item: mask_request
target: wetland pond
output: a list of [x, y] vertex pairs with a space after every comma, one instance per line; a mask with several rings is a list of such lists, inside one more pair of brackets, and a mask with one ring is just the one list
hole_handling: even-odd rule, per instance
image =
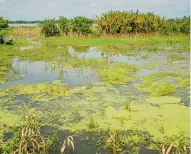
[[[75, 140], [75, 149], [77, 154], [109, 153], [105, 143], [111, 132], [118, 132], [120, 145], [116, 151], [120, 153], [132, 153], [151, 154], [160, 153], [154, 148], [159, 142], [163, 143], [175, 136], [182, 135], [189, 140], [190, 132], [189, 123], [190, 125], [190, 79], [189, 75], [190, 67], [189, 63], [190, 59], [190, 52], [177, 50], [178, 45], [160, 46], [155, 45], [154, 47], [146, 46], [125, 45], [121, 46], [117, 45], [103, 46], [67, 46], [59, 44], [50, 44], [42, 42], [38, 45], [30, 44], [24, 47], [15, 45], [10, 49], [1, 48], [5, 51], [1, 59], [0, 80], [0, 122], [5, 125], [7, 129], [18, 125], [23, 122], [22, 117], [26, 115], [34, 115], [39, 118], [42, 132], [42, 134], [49, 135], [53, 132], [57, 132], [61, 143], [67, 136], [72, 135]], [[53, 150], [52, 153], [57, 153]]]

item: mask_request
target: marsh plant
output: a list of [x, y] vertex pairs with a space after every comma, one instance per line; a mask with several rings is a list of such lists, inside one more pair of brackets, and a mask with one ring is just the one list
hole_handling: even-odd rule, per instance
[[41, 136], [39, 129], [39, 127], [36, 120], [33, 116], [29, 116], [25, 118], [27, 119], [27, 125], [25, 126], [24, 127], [21, 132], [20, 141], [18, 149], [13, 153], [18, 154], [23, 154], [41, 153], [45, 153], [46, 151], [46, 142], [44, 138], [44, 137]]
[[171, 138], [167, 138], [162, 144], [161, 153], [164, 154], [189, 154], [190, 150], [189, 144], [187, 143], [189, 143], [189, 139], [185, 137], [181, 132], [180, 134], [172, 136]]
[[106, 147], [110, 152], [112, 154], [116, 154], [118, 152], [122, 150], [122, 143], [118, 134], [114, 132], [115, 133], [109, 133], [109, 136], [106, 142]]
[[88, 125], [88, 129], [91, 131], [93, 131], [97, 128], [100, 126], [96, 123], [98, 122], [94, 122], [96, 121], [92, 118], [90, 118]]

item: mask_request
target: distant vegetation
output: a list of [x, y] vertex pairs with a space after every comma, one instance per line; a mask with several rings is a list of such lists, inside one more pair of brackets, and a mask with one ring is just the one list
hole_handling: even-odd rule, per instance
[[[127, 11], [112, 11], [112, 10], [102, 14], [99, 18], [98, 15], [95, 20], [80, 16], [75, 17], [71, 19], [61, 16], [58, 20], [54, 19], [46, 19], [43, 21], [9, 21], [11, 23], [40, 23], [41, 27], [42, 27], [41, 32], [46, 36], [57, 36], [63, 34], [67, 35], [70, 33], [74, 33], [78, 35], [86, 35], [91, 34], [96, 36], [105, 35], [109, 35], [132, 34], [143, 33], [145, 34], [156, 33], [164, 35], [177, 34], [190, 34], [190, 17], [177, 18], [173, 18], [167, 19], [153, 13], [140, 13], [138, 10], [129, 12]], [[0, 28], [6, 28], [8, 24], [8, 21], [1, 17], [0, 20]]]
[[20, 24], [28, 24], [41, 23], [43, 21], [38, 20], [30, 21], [18, 20], [10, 21], [9, 19], [8, 23], [11, 24], [15, 24], [13, 23]]
[[8, 26], [8, 20], [7, 20], [2, 17], [0, 17], [0, 30], [4, 28], [7, 28]]
[[130, 11], [132, 12], [122, 11], [108, 11], [107, 13], [103, 13], [100, 18], [98, 16], [96, 21], [98, 25], [98, 29], [100, 33], [113, 34], [117, 34], [138, 33], [153, 33], [157, 32], [163, 34], [178, 33], [182, 33], [187, 34], [191, 31], [189, 31], [190, 23], [190, 17], [177, 18], [173, 19], [165, 19], [165, 18], [158, 15], [156, 15], [152, 13], [141, 13], [137, 10], [136, 12]]

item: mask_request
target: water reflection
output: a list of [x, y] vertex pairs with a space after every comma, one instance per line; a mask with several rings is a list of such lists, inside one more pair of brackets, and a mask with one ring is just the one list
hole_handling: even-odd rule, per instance
[[19, 80], [17, 80], [9, 81], [5, 83], [0, 85], [0, 88], [5, 88], [11, 86], [9, 85], [18, 84], [31, 84], [43, 82], [48, 82], [50, 83], [55, 80], [63, 80], [63, 84], [64, 83], [71, 87], [88, 85], [92, 82], [94, 81], [98, 81], [98, 78], [94, 75], [95, 71], [88, 69], [85, 70], [81, 68], [65, 68], [61, 66], [63, 65], [57, 65], [56, 67], [52, 67], [50, 63], [49, 62], [41, 61], [21, 61], [20, 62], [19, 57], [15, 57], [13, 60], [12, 64], [13, 70], [9, 72], [9, 76], [11, 76], [15, 75], [15, 73], [19, 74], [21, 76]]

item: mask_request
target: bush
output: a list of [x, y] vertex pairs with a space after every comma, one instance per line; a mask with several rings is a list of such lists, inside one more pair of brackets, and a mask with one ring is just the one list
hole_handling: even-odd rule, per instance
[[43, 21], [42, 26], [42, 30], [41, 31], [46, 37], [53, 36], [59, 36], [60, 34], [60, 30], [57, 23], [55, 19], [45, 19], [45, 21]]
[[4, 19], [2, 18], [4, 17], [0, 17], [0, 29], [6, 28], [9, 27], [8, 24], [8, 20]]
[[70, 20], [65, 17], [61, 17], [63, 16], [59, 17], [58, 24], [60, 28], [61, 31], [67, 35], [68, 33], [69, 31], [70, 33], [71, 27], [71, 20]]
[[178, 33], [189, 34], [190, 32], [190, 17], [185, 17], [181, 18], [173, 18], [165, 20], [165, 21], [162, 27], [161, 26], [161, 30], [160, 33], [163, 34], [169, 35], [170, 34], [180, 34]]
[[84, 17], [78, 16], [74, 18], [73, 17], [71, 24], [72, 24], [72, 28], [71, 26], [73, 32], [77, 32], [75, 33], [86, 35], [91, 33], [92, 32], [91, 28], [93, 21], [94, 20]]

